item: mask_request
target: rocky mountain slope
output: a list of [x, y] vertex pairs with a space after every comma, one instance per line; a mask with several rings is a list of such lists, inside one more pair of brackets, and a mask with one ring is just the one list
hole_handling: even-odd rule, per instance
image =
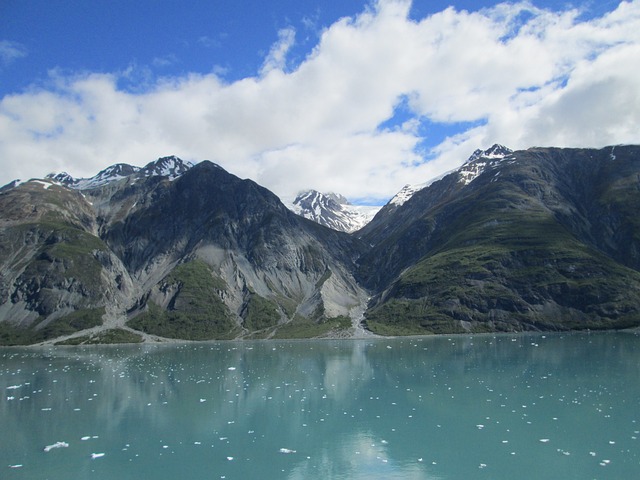
[[[381, 334], [623, 328], [640, 326], [640, 146], [620, 146], [595, 149], [534, 148], [515, 152], [499, 145], [474, 153], [463, 166], [435, 181], [409, 188], [386, 205], [365, 227], [350, 235], [293, 214], [273, 193], [248, 180], [242, 180], [207, 160], [194, 166], [168, 156], [141, 168], [118, 163], [87, 180], [61, 174], [10, 184], [0, 189], [0, 344], [34, 343], [57, 338], [76, 343], [116, 339], [166, 338], [207, 339], [353, 335], [363, 316], [368, 329]], [[315, 212], [343, 200], [311, 192], [300, 197], [299, 206]]]
[[357, 234], [372, 248], [359, 259], [358, 279], [375, 294], [367, 312], [367, 322], [372, 330], [383, 333], [544, 330], [622, 328], [640, 325], [640, 275], [639, 271], [640, 223], [637, 214], [640, 203], [640, 147], [620, 146], [600, 150], [537, 148], [517, 152], [499, 151], [476, 152], [461, 168], [416, 193], [400, 206], [386, 206], [375, 219]]
[[290, 336], [318, 334], [338, 326], [348, 330], [352, 310], [361, 311], [367, 294], [352, 279], [353, 264], [362, 252], [361, 242], [349, 236], [329, 229], [293, 214], [270, 192], [251, 181], [240, 179], [207, 160], [192, 167], [171, 156], [138, 169], [118, 164], [90, 179], [76, 180], [66, 176], [52, 176], [3, 189], [0, 199], [0, 332], [4, 344], [39, 341], [106, 323], [165, 337], [193, 339], [283, 335]]
[[363, 206], [351, 205], [347, 199], [339, 194], [332, 193], [324, 194], [311, 189], [300, 193], [289, 208], [297, 214], [335, 230], [352, 233], [362, 228], [373, 219], [381, 207], [371, 206]]

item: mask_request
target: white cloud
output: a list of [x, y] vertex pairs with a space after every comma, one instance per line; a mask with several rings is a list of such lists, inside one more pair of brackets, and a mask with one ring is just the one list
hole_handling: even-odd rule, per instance
[[[532, 7], [529, 3], [504, 4], [477, 12], [456, 11], [453, 7], [415, 22], [409, 18], [410, 1], [380, 0], [355, 18], [344, 18], [325, 29], [312, 53], [299, 66], [287, 66], [287, 56], [296, 39], [292, 27], [280, 31], [278, 41], [271, 47], [258, 76], [227, 83], [214, 74], [194, 74], [181, 78], [156, 80], [148, 90], [136, 94], [118, 88], [119, 75], [84, 74], [73, 77], [55, 77], [56, 87], [7, 96], [0, 101], [0, 158], [3, 165], [1, 183], [64, 169], [77, 176], [91, 175], [111, 163], [124, 162], [140, 165], [168, 153], [190, 160], [212, 159], [236, 175], [252, 178], [286, 199], [301, 189], [310, 187], [339, 192], [353, 198], [391, 196], [406, 183], [419, 183], [461, 164], [473, 150], [498, 142], [518, 149], [535, 145], [588, 146], [638, 142], [637, 127], [640, 122], [640, 78], [635, 70], [640, 62], [640, 1], [624, 2], [605, 17], [584, 21], [577, 10], [553, 12]], [[435, 140], [429, 128], [440, 123], [472, 124], [453, 136]], [[398, 127], [384, 129], [380, 126], [392, 117], [401, 98], [408, 112]], [[429, 162], [423, 162], [419, 155], [424, 127], [432, 149]]]
[[0, 40], [0, 63], [5, 66], [10, 64], [15, 60], [27, 56], [28, 51], [25, 46], [17, 42], [6, 40]]
[[278, 40], [271, 48], [265, 60], [261, 69], [261, 73], [263, 76], [274, 70], [285, 70], [286, 64], [286, 58], [287, 54], [295, 42], [295, 28], [290, 27], [279, 30], [278, 35]]

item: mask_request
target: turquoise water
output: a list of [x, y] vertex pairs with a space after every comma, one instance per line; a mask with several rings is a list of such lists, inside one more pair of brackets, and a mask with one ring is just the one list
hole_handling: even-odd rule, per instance
[[378, 479], [640, 479], [640, 336], [628, 333], [609, 334], [469, 336], [364, 340], [215, 343], [148, 346], [61, 347], [49, 349], [0, 349], [0, 479], [14, 479]]

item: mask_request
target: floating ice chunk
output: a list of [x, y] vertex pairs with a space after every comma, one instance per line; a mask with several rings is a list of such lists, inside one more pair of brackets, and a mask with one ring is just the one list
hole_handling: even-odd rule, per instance
[[105, 453], [92, 453], [91, 456], [92, 459], [100, 458], [105, 456]]
[[21, 385], [14, 385], [6, 387], [7, 390], [14, 390], [19, 388], [23, 386]]
[[236, 367], [228, 367], [228, 370], [231, 371], [235, 371], [236, 369]]
[[60, 441], [50, 445], [44, 447], [44, 451], [47, 452], [51, 451], [53, 449], [61, 448], [65, 448], [69, 447], [69, 444], [65, 442], [61, 441]]
[[228, 461], [233, 461], [234, 457], [230, 456], [228, 456], [226, 457]]
[[279, 452], [285, 454], [289, 454], [296, 453], [296, 450], [294, 450], [286, 448], [281, 448], [280, 447]]

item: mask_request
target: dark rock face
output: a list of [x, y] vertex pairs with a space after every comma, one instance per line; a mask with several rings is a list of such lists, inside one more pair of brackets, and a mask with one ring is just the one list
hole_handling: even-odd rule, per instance
[[629, 146], [601, 149], [535, 149], [509, 153], [498, 160], [477, 155], [457, 171], [415, 194], [410, 200], [387, 216], [378, 218], [360, 232], [361, 239], [374, 247], [359, 260], [358, 278], [363, 284], [377, 292], [366, 314], [371, 327], [382, 332], [400, 328], [413, 332], [523, 330], [560, 330], [578, 328], [621, 328], [635, 326], [640, 322], [640, 275], [638, 271], [638, 244], [640, 228], [636, 212], [639, 205], [640, 148]]

